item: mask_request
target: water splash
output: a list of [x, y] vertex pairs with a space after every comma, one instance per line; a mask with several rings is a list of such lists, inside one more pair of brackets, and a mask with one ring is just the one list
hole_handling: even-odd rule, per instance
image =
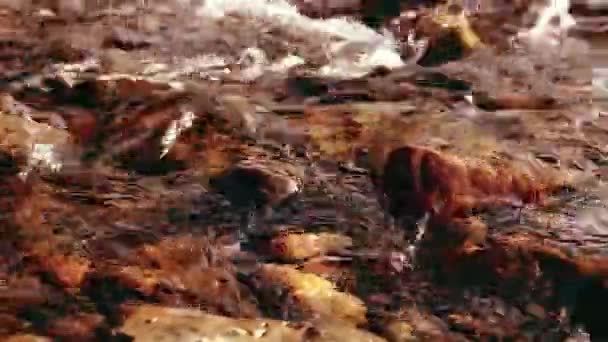
[[[379, 33], [361, 23], [349, 18], [314, 19], [300, 14], [295, 6], [284, 0], [263, 0], [259, 1], [237, 0], [209, 0], [195, 11], [198, 16], [207, 20], [220, 20], [228, 15], [237, 15], [256, 22], [267, 22], [272, 26], [281, 28], [288, 32], [297, 32], [301, 35], [307, 35], [316, 37], [313, 50], [324, 51], [330, 60], [328, 64], [318, 69], [321, 75], [347, 78], [360, 76], [379, 66], [385, 66], [391, 68], [399, 67], [404, 65], [399, 52], [398, 43], [394, 36], [388, 31]], [[307, 56], [294, 56], [305, 60]]]
[[519, 32], [517, 38], [526, 42], [530, 47], [543, 49], [549, 47], [555, 48], [561, 46], [564, 39], [571, 28], [576, 25], [575, 19], [569, 12], [571, 4], [569, 0], [552, 0], [544, 7], [539, 9], [538, 17], [533, 27], [526, 31]]
[[425, 216], [416, 222], [416, 234], [413, 240], [406, 248], [407, 254], [410, 259], [410, 267], [415, 269], [417, 257], [417, 252], [421, 242], [427, 229], [427, 225], [430, 218], [430, 214], [426, 212]]

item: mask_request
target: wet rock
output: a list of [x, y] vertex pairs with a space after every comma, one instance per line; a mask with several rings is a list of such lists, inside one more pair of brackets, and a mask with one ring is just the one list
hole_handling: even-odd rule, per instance
[[285, 261], [290, 261], [306, 259], [321, 255], [344, 252], [352, 247], [352, 239], [343, 235], [327, 233], [322, 233], [318, 234], [288, 234], [284, 236], [278, 236], [273, 238], [271, 242], [271, 250], [273, 255], [278, 258]]
[[244, 135], [250, 137], [256, 137], [260, 119], [253, 103], [252, 103], [245, 97], [237, 95], [228, 94], [220, 97], [219, 102], [223, 108], [220, 112], [220, 114], [227, 124], [227, 127], [231, 128]]
[[8, 337], [5, 341], [8, 342], [48, 342], [52, 341], [50, 338], [41, 336], [32, 335], [26, 334], [28, 335], [16, 335]]
[[320, 257], [311, 259], [303, 263], [299, 269], [301, 271], [307, 273], [311, 273], [322, 277], [336, 284], [337, 288], [349, 293], [355, 293], [357, 286], [357, 277], [352, 268], [352, 263], [347, 259], [342, 258]]
[[525, 110], [546, 110], [556, 108], [558, 105], [558, 101], [554, 98], [548, 96], [544, 97], [527, 94], [521, 94], [511, 93], [499, 94], [494, 97], [489, 96], [487, 93], [480, 91], [474, 91], [472, 96], [474, 104], [478, 107], [487, 111], [508, 110], [520, 109]]
[[278, 286], [286, 291], [287, 296], [292, 296], [299, 305], [299, 308], [292, 308], [298, 310], [302, 314], [309, 317], [317, 317], [323, 321], [337, 321], [355, 325], [364, 324], [367, 320], [365, 316], [367, 310], [364, 304], [360, 299], [349, 294], [337, 291], [332, 283], [327, 280], [313, 274], [301, 272], [292, 267], [271, 264], [267, 264], [262, 266], [260, 270], [257, 274], [261, 282], [262, 289], [266, 291], [272, 291], [272, 286]]
[[362, 1], [362, 21], [372, 28], [378, 28], [393, 18], [398, 17], [401, 12], [402, 1], [396, 0], [383, 1], [371, 0]]
[[389, 320], [383, 324], [383, 330], [382, 335], [387, 338], [388, 342], [413, 342], [419, 340], [414, 334], [413, 327], [405, 321], [395, 320]]
[[[0, 284], [0, 330], [12, 332], [34, 328], [62, 339], [91, 340], [100, 315], [120, 326], [119, 308], [142, 302], [202, 309], [194, 315], [179, 309], [161, 309], [143, 318], [136, 339], [210, 339], [257, 340], [277, 336], [275, 340], [349, 341], [382, 339], [352, 326], [367, 321], [380, 332], [377, 310], [403, 321], [385, 326], [389, 339], [453, 340], [445, 321], [472, 339], [508, 339], [521, 332], [531, 338], [552, 340], [569, 329], [555, 317], [552, 305], [542, 306], [546, 314], [517, 317], [514, 323], [499, 319], [484, 303], [451, 291], [453, 285], [472, 286], [525, 308], [528, 293], [541, 305], [554, 300], [572, 312], [572, 321], [586, 326], [595, 339], [602, 339], [605, 321], [597, 309], [606, 306], [606, 259], [589, 252], [605, 245], [599, 232], [583, 232], [565, 223], [589, 194], [578, 188], [554, 194], [545, 182], [549, 172], [528, 173], [510, 161], [516, 154], [542, 142], [559, 150], [591, 149], [602, 155], [606, 136], [602, 117], [579, 126], [585, 137], [572, 134], [560, 116], [579, 110], [542, 101], [514, 102], [509, 89], [526, 90], [541, 65], [524, 51], [509, 51], [509, 36], [518, 31], [523, 15], [530, 3], [519, 0], [496, 13], [466, 14], [469, 28], [454, 14], [421, 9], [403, 14], [399, 33], [404, 57], [416, 54], [415, 43], [429, 41], [434, 59], [423, 53], [424, 64], [444, 64], [441, 68], [377, 69], [356, 79], [341, 78], [373, 51], [365, 34], [355, 34], [342, 20], [309, 22], [311, 27], [329, 31], [322, 40], [290, 25], [303, 17], [290, 17], [287, 24], [273, 16], [250, 19], [251, 13], [228, 13], [214, 23], [148, 3], [143, 7], [104, 0], [93, 6], [121, 8], [87, 13], [86, 19], [64, 16], [55, 4], [26, 18], [10, 10], [0, 9], [0, 69], [9, 71], [1, 84], [28, 83], [12, 94], [28, 107], [33, 127], [19, 107], [10, 113], [21, 122], [4, 124], [10, 132], [0, 131], [0, 241], [7, 253], [0, 258], [0, 279], [14, 272], [29, 273]], [[224, 242], [183, 236], [184, 231], [213, 235], [230, 233], [235, 214], [222, 208], [221, 196], [205, 193], [206, 178], [229, 178], [223, 192], [235, 203], [257, 202], [277, 208], [298, 192], [302, 182], [282, 171], [289, 163], [308, 164], [311, 157], [325, 159], [318, 179], [308, 179], [311, 188], [299, 194], [298, 214], [306, 215], [306, 229], [343, 232], [337, 242], [323, 234], [290, 234], [270, 240], [267, 235], [255, 240], [259, 247], [243, 253], [238, 244], [226, 248]], [[372, 171], [377, 188], [393, 196], [393, 212], [415, 214], [433, 213], [418, 250], [443, 270], [444, 277], [426, 277], [435, 267], [407, 270], [400, 232], [383, 225], [366, 171], [335, 167], [374, 140], [374, 130], [395, 138]], [[102, 160], [83, 177], [78, 172], [60, 177], [31, 177], [27, 184], [15, 177], [30, 156], [49, 156], [47, 147], [29, 147], [47, 134], [40, 121], [82, 145]], [[390, 3], [335, 1], [307, 3], [324, 11], [349, 11], [378, 25], [391, 15]], [[285, 75], [283, 66], [231, 65], [241, 50], [262, 52], [270, 64], [286, 55], [305, 72]], [[452, 114], [469, 88], [486, 90], [493, 96], [472, 121]], [[114, 43], [133, 52], [119, 51], [115, 61], [78, 61], [98, 49], [109, 21], [119, 30]], [[280, 266], [258, 270], [260, 253], [267, 257], [269, 244], [279, 260], [305, 262], [286, 271]], [[198, 92], [168, 81], [187, 76], [206, 78]], [[208, 316], [259, 317], [264, 315], [310, 321], [298, 324]], [[541, 205], [545, 189], [552, 206], [527, 206], [518, 219], [503, 219], [523, 202]], [[339, 79], [306, 76], [331, 60]], [[177, 66], [164, 52], [171, 50], [174, 60], [215, 52], [213, 67], [199, 67], [207, 58], [187, 58]], [[519, 120], [491, 120], [489, 110], [512, 110]], [[557, 84], [567, 80], [560, 76], [562, 65], [543, 67]], [[415, 150], [393, 159], [387, 155], [405, 143]], [[298, 145], [298, 155], [277, 153], [280, 144]], [[495, 141], [471, 133], [467, 122], [496, 137]], [[440, 315], [400, 313], [414, 306]], [[238, 199], [243, 184], [254, 190], [248, 200]], [[547, 110], [530, 116], [517, 109], [539, 108], [547, 104]], [[342, 211], [342, 196], [347, 204], [364, 204], [359, 210]], [[246, 266], [231, 264], [239, 253], [247, 254]], [[586, 82], [576, 81], [576, 96], [584, 97]], [[545, 250], [551, 245], [568, 246], [569, 253]], [[491, 51], [479, 59], [464, 57], [484, 49]], [[371, 310], [347, 293], [362, 294]], [[245, 85], [239, 78], [267, 73]], [[480, 160], [463, 158], [493, 150]], [[86, 251], [95, 266], [77, 256]], [[576, 155], [582, 170], [588, 157]], [[451, 71], [444, 62], [455, 57]], [[288, 8], [264, 3], [271, 10]], [[386, 41], [371, 32], [368, 39]], [[392, 45], [374, 57], [382, 59]], [[268, 13], [255, 5], [255, 15]], [[158, 168], [179, 161], [179, 167]], [[76, 64], [48, 66], [56, 61]], [[323, 185], [320, 174], [331, 174]], [[375, 252], [360, 251], [361, 243]], [[223, 327], [205, 329], [219, 321]], [[404, 7], [418, 6], [411, 0]]]
[[483, 47], [483, 43], [479, 37], [474, 31], [466, 17], [460, 14], [446, 12], [444, 10], [436, 14], [429, 14], [422, 16], [416, 22], [417, 35], [428, 38], [428, 47], [417, 63], [423, 66], [433, 66], [442, 64], [449, 61], [461, 59], [468, 55], [475, 49]]
[[[141, 173], [158, 174], [182, 168], [192, 160], [197, 149], [192, 147], [194, 140], [199, 142], [206, 136], [192, 129], [197, 117], [194, 112], [183, 106], [180, 98], [171, 94], [163, 95], [166, 89], [159, 89], [156, 84], [143, 79], [121, 79], [115, 80], [105, 80], [96, 83], [97, 91], [102, 97], [115, 98], [119, 96], [136, 102], [143, 101], [150, 101], [136, 108], [135, 113], [118, 111], [101, 120], [96, 113], [79, 113], [72, 111], [73, 116], [68, 117], [68, 125], [72, 127], [88, 148], [90, 158], [117, 164], [121, 167], [131, 169]], [[186, 145], [182, 138], [183, 133], [190, 142]]]
[[131, 56], [128, 52], [118, 48], [111, 48], [103, 51], [100, 55], [100, 64], [102, 68], [105, 72], [111, 73], [115, 73], [132, 74], [139, 72], [144, 68], [133, 56]]
[[272, 208], [293, 198], [302, 190], [303, 178], [298, 169], [285, 164], [270, 161], [244, 160], [211, 177], [210, 182], [211, 188], [225, 196], [234, 208], [243, 212], [242, 220], [248, 220], [250, 210], [255, 210], [259, 218], [263, 219], [268, 218], [271, 213]]
[[77, 36], [76, 34], [67, 35], [54, 39], [49, 42], [48, 50], [49, 56], [59, 62], [66, 63], [72, 63], [84, 59], [89, 53], [89, 49], [92, 44], [90, 43], [90, 38], [87, 37], [89, 40], [88, 44], [84, 43], [81, 43], [82, 38]]
[[61, 16], [67, 18], [75, 18], [83, 16], [85, 13], [86, 7], [85, 0], [58, 0], [55, 5], [56, 7], [56, 12]]
[[[470, 161], [468, 165], [457, 157], [435, 152], [429, 149], [411, 146], [407, 146], [388, 152], [376, 151], [375, 162], [372, 166], [373, 174], [379, 187], [387, 198], [387, 210], [393, 215], [403, 215], [403, 208], [408, 207], [409, 215], [413, 217], [421, 217], [425, 212], [448, 213], [448, 217], [470, 213], [472, 208], [483, 208], [494, 203], [498, 205], [511, 203], [510, 195], [519, 196], [525, 202], [537, 202], [544, 191], [544, 184], [538, 184], [527, 175], [507, 165], [496, 168], [480, 161], [474, 163]], [[450, 183], [434, 187], [440, 178]], [[443, 203], [440, 209], [438, 205], [437, 198], [442, 198]], [[413, 208], [410, 203], [420, 203]], [[429, 185], [435, 189], [427, 188]]]
[[[221, 174], [214, 178], [213, 184], [233, 202], [237, 206], [245, 205], [250, 202], [261, 205], [277, 205], [300, 192], [302, 188], [303, 177], [301, 171], [297, 168], [284, 163], [250, 159], [239, 162]], [[246, 179], [251, 179], [248, 183], [251, 187], [240, 187], [244, 193], [238, 194], [236, 190], [241, 185], [237, 182], [246, 182]]]
[[536, 317], [540, 319], [544, 319], [545, 318], [547, 314], [544, 308], [537, 304], [533, 303], [529, 303], [526, 307], [526, 311], [527, 313]]
[[32, 277], [25, 278], [8, 279], [0, 288], [0, 302], [5, 309], [13, 309], [22, 310], [26, 308], [41, 305], [47, 302], [50, 293], [49, 288], [41, 283], [39, 279]]
[[50, 336], [66, 341], [78, 341], [95, 339], [97, 336], [97, 331], [101, 329], [104, 323], [104, 317], [98, 314], [78, 314], [71, 316], [63, 317], [55, 320], [50, 323], [47, 332]]
[[309, 334], [311, 341], [324, 342], [324, 341], [333, 342], [341, 341], [345, 337], [352, 341], [360, 341], [381, 342], [386, 341], [385, 339], [362, 329], [358, 329], [349, 324], [330, 322], [318, 322], [314, 327], [312, 332], [309, 332]]
[[48, 125], [14, 115], [0, 113], [0, 149], [17, 159], [25, 161], [22, 172], [25, 176], [32, 168], [39, 168], [53, 172], [60, 170], [63, 166], [65, 160], [75, 157], [69, 152], [74, 140], [67, 131], [54, 128]]
[[449, 336], [450, 335], [449, 330], [447, 325], [436, 317], [424, 312], [411, 308], [413, 309], [407, 309], [401, 314], [403, 319], [413, 330], [415, 336], [421, 340], [432, 339], [440, 340]]
[[357, 14], [361, 9], [362, 1], [356, 0], [331, 0], [326, 2], [322, 1], [315, 1], [299, 0], [294, 2], [300, 12], [305, 15], [314, 18], [328, 18], [336, 16]]
[[331, 324], [321, 324], [317, 327], [291, 325], [286, 322], [264, 319], [239, 320], [226, 317], [211, 315], [196, 310], [188, 309], [167, 308], [146, 305], [137, 308], [120, 329], [124, 333], [133, 337], [135, 341], [145, 341], [168, 338], [175, 341], [190, 341], [221, 338], [226, 341], [308, 341], [323, 342], [338, 341], [346, 336], [351, 341], [367, 341], [380, 342], [385, 340], [370, 333], [346, 326]]
[[377, 274], [383, 276], [393, 276], [397, 275], [402, 274], [411, 269], [412, 264], [412, 260], [411, 256], [406, 253], [396, 251], [387, 252], [381, 253], [379, 257], [372, 266], [372, 270]]
[[349, 160], [355, 157], [356, 151], [370, 145], [379, 129], [391, 136], [398, 131], [411, 131], [413, 127], [405, 125], [398, 119], [401, 106], [393, 103], [375, 103], [352, 103], [341, 105], [310, 108], [305, 112], [306, 122], [309, 126], [309, 134], [314, 146], [325, 155], [338, 160]]
[[264, 320], [236, 320], [226, 317], [210, 315], [197, 310], [168, 308], [149, 306], [144, 306], [137, 309], [127, 320], [121, 328], [122, 332], [133, 337], [135, 341], [145, 341], [168, 338], [175, 341], [193, 341], [208, 338], [222, 338], [227, 340], [240, 341], [249, 340], [253, 338], [263, 341], [280, 341], [284, 340], [297, 341], [302, 340], [303, 332], [290, 328], [278, 321]]
[[83, 282], [87, 273], [90, 269], [92, 263], [88, 260], [83, 258], [61, 255], [53, 255], [47, 256], [42, 255], [37, 256], [40, 260], [41, 268], [50, 274], [62, 285], [68, 288], [79, 288]]
[[188, 235], [179, 237], [167, 238], [155, 244], [147, 243], [128, 254], [121, 259], [132, 260], [128, 266], [113, 266], [106, 270], [100, 270], [90, 278], [93, 283], [99, 279], [113, 279], [126, 288], [136, 290], [145, 295], [154, 297], [168, 305], [195, 305], [206, 308], [208, 311], [249, 317], [257, 315], [257, 310], [250, 302], [246, 292], [239, 285], [235, 277], [233, 268], [227, 264], [221, 252], [212, 247], [206, 239], [198, 239]]
[[413, 75], [412, 80], [416, 85], [424, 87], [434, 87], [443, 88], [455, 91], [466, 91], [471, 89], [470, 84], [465, 81], [451, 78], [446, 75], [441, 73], [431, 72], [421, 72]]
[[427, 238], [435, 243], [443, 245], [446, 250], [454, 248], [465, 253], [484, 245], [488, 236], [488, 225], [476, 217], [458, 218], [453, 218], [447, 223], [443, 218], [433, 217], [427, 223]]
[[22, 117], [26, 119], [31, 118], [34, 112], [34, 111], [31, 107], [24, 104], [17, 100], [9, 94], [5, 93], [0, 95], [0, 110], [6, 114], [10, 114]]
[[6, 7], [16, 11], [24, 11], [28, 9], [31, 1], [23, 0], [24, 1], [16, 0], [3, 0], [1, 1], [0, 2], [0, 6]]
[[103, 43], [104, 47], [111, 48], [116, 48], [124, 50], [130, 50], [143, 48], [148, 47], [154, 44], [154, 39], [146, 35], [133, 30], [127, 29], [128, 28], [115, 27], [106, 37]]
[[23, 331], [23, 329], [26, 324], [16, 316], [16, 314], [0, 312], [0, 324], [2, 324], [2, 329], [0, 329], [0, 334], [6, 336]]
[[92, 140], [97, 132], [98, 124], [98, 120], [96, 114], [92, 111], [76, 107], [65, 107], [61, 109], [61, 120], [63, 120], [69, 132], [75, 136], [78, 143], [87, 146]]

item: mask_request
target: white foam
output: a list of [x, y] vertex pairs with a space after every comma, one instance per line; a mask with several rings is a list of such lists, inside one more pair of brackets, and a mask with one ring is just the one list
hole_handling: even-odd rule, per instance
[[235, 14], [257, 22], [261, 21], [272, 23], [273, 26], [282, 28], [289, 32], [295, 32], [317, 38], [318, 44], [315, 48], [326, 53], [330, 61], [328, 65], [320, 69], [320, 73], [337, 77], [357, 77], [379, 66], [385, 66], [390, 68], [399, 67], [404, 65], [398, 50], [398, 44], [394, 36], [388, 31], [379, 33], [361, 23], [349, 18], [312, 19], [299, 13], [294, 5], [285, 0], [206, 0], [203, 6], [197, 9], [196, 14], [205, 20], [221, 20], [225, 15]]
[[[561, 46], [563, 39], [567, 34], [570, 28], [577, 24], [573, 16], [569, 14], [570, 5], [570, 0], [550, 0], [546, 7], [541, 8], [537, 19], [534, 26], [530, 29], [519, 33], [518, 37], [528, 42], [531, 47], [537, 47], [541, 48]], [[552, 18], [559, 17], [559, 24], [552, 23]]]

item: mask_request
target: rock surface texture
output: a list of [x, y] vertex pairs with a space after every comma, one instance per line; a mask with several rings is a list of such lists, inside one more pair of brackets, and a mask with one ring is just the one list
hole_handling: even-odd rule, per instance
[[0, 340], [5, 341], [390, 341], [606, 341], [608, 333], [604, 311], [608, 304], [608, 111], [599, 100], [605, 87], [603, 69], [590, 67], [602, 38], [605, 14], [588, 1], [500, 1], [260, 0], [150, 1], [0, 1]]

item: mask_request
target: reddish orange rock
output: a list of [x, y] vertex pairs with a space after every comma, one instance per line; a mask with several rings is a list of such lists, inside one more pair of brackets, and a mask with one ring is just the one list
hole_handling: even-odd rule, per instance
[[528, 174], [507, 165], [493, 166], [478, 160], [465, 161], [455, 156], [419, 146], [407, 145], [390, 150], [381, 147], [372, 152], [371, 165], [373, 181], [378, 189], [388, 212], [395, 217], [408, 216], [418, 219], [426, 213], [448, 217], [466, 217], [474, 210], [482, 210], [489, 207], [512, 203], [515, 197], [525, 203], [539, 203], [543, 202], [546, 185], [536, 181]]
[[45, 256], [40, 258], [40, 261], [43, 267], [53, 274], [58, 282], [69, 288], [79, 288], [83, 282], [87, 273], [90, 269], [91, 265], [90, 261], [83, 258], [62, 255], [56, 254], [58, 255]]

